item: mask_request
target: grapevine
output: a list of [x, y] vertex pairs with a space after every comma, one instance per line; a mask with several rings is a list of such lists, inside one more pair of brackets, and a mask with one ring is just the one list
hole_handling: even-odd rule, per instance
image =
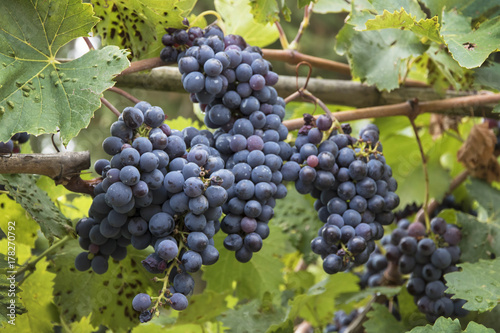
[[498, 59], [494, 46], [500, 42], [493, 6], [488, 3], [447, 4], [432, 0], [413, 0], [401, 6], [386, 1], [335, 3], [324, 1], [298, 2], [299, 11], [285, 3], [251, 1], [200, 3], [181, 0], [127, 2], [66, 0], [34, 3], [23, 0], [1, 4], [0, 61], [0, 246], [1, 288], [0, 326], [9, 331], [127, 331], [160, 330], [190, 332], [417, 332], [442, 329], [489, 332], [499, 331], [497, 278], [500, 270], [497, 239], [500, 162]]

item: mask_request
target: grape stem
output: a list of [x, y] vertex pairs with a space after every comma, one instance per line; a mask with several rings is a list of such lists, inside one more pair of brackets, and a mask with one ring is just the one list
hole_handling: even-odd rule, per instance
[[120, 111], [113, 106], [108, 100], [103, 97], [100, 98], [100, 99], [102, 103], [118, 117], [121, 115]]
[[164, 297], [164, 294], [168, 288], [169, 278], [169, 276], [174, 266], [176, 266], [175, 262], [174, 264], [173, 262], [169, 268], [168, 268], [164, 278], [163, 281], [163, 285], [159, 295], [154, 305], [151, 310], [156, 314], [158, 306], [159, 306], [161, 301]]
[[428, 211], [429, 195], [429, 178], [427, 164], [427, 159], [418, 133], [418, 129], [415, 123], [415, 119], [419, 112], [418, 109], [418, 101], [415, 100], [413, 103], [410, 103], [415, 111], [415, 115], [408, 117], [412, 126], [415, 136], [420, 152], [422, 161], [422, 165], [424, 173], [425, 185], [425, 193], [424, 197], [423, 210], [426, 228], [428, 233], [430, 230], [430, 223]]
[[[441, 100], [427, 101], [418, 103], [418, 114], [427, 113], [459, 114], [456, 109], [466, 107], [485, 105], [500, 102], [500, 93], [495, 94], [488, 94], [460, 97]], [[335, 116], [338, 121], [343, 122], [355, 120], [384, 117], [399, 116], [416, 116], [415, 112], [410, 102], [406, 102], [396, 104], [364, 108], [335, 112]], [[290, 130], [300, 129], [304, 123], [302, 118], [298, 118], [282, 122]], [[487, 115], [481, 112], [476, 112], [472, 115], [479, 117], [490, 116], [496, 119], [499, 115], [491, 114]], [[451, 112], [447, 110], [452, 109]]]
[[310, 18], [310, 16], [312, 12], [314, 4], [312, 1], [311, 3], [305, 6], [304, 9], [304, 16], [302, 21], [301, 22], [296, 36], [289, 46], [289, 49], [297, 49], [298, 45], [303, 34], [305, 29], [309, 26]]
[[194, 22], [190, 22], [190, 26], [196, 26], [196, 22], [200, 19], [206, 16], [211, 15], [215, 16], [217, 19], [217, 21], [222, 23], [223, 22], [222, 18], [219, 13], [213, 10], [208, 10], [199, 14], [193, 21]]
[[[450, 184], [448, 191], [445, 194], [445, 196], [449, 195], [466, 180], [470, 173], [466, 170], [464, 170], [454, 178]], [[428, 214], [432, 214], [439, 206], [439, 202], [437, 200], [433, 199], [432, 199], [428, 205], [427, 210]], [[424, 220], [424, 211], [423, 206], [416, 214], [416, 220], [423, 222]]]
[[89, 50], [93, 50], [95, 49], [92, 43], [88, 37], [83, 37], [83, 38], [89, 49]]
[[112, 87], [107, 90], [110, 91], [111, 91], [116, 93], [130, 100], [132, 103], [136, 104], [141, 101], [140, 100], [134, 96], [127, 92], [119, 88], [115, 87]]
[[[62, 238], [53, 244], [39, 255], [32, 261], [27, 263], [20, 268], [17, 272], [18, 277], [19, 276], [25, 272], [28, 271], [32, 272], [36, 269], [36, 265], [41, 259], [45, 257], [50, 253], [67, 242], [69, 240], [73, 238], [68, 235], [67, 235]], [[20, 286], [29, 274], [24, 275], [19, 282], [19, 286]]]
[[279, 21], [276, 21], [275, 24], [277, 28], [279, 33], [279, 37], [280, 43], [283, 49], [287, 49], [290, 47], [284, 31]]

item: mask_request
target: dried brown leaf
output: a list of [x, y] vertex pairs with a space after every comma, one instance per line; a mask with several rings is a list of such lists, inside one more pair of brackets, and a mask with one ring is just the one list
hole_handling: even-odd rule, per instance
[[434, 140], [441, 136], [445, 131], [452, 130], [458, 133], [458, 126], [462, 118], [458, 116], [449, 116], [438, 114], [432, 114], [430, 120], [429, 131], [432, 136]]
[[459, 150], [457, 154], [458, 161], [464, 164], [464, 165], [472, 175], [478, 178], [484, 179], [489, 182], [494, 181], [500, 181], [500, 165], [494, 154], [494, 150], [497, 139], [493, 132], [488, 127], [488, 123], [482, 123], [474, 126], [471, 131], [467, 139]]

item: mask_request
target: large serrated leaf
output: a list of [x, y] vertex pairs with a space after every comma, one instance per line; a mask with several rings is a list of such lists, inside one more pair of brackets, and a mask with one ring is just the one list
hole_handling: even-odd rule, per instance
[[498, 50], [500, 43], [500, 17], [493, 18], [485, 21], [476, 29], [472, 30], [472, 18], [464, 16], [456, 12], [449, 12], [445, 11], [443, 14], [441, 34], [447, 45], [449, 50], [453, 57], [462, 67], [469, 68], [479, 67], [491, 53]]
[[481, 87], [492, 89], [499, 91], [500, 89], [500, 64], [496, 63], [493, 63], [486, 66], [482, 66], [474, 70], [475, 78], [475, 84]]
[[271, 230], [269, 238], [265, 241], [262, 250], [253, 254], [252, 259], [246, 263], [240, 263], [234, 257], [234, 253], [225, 249], [222, 244], [224, 237], [221, 233], [214, 237], [216, 246], [220, 250], [220, 258], [216, 265], [204, 267], [203, 279], [207, 281], [207, 290], [211, 290], [217, 293], [223, 293], [232, 289], [235, 281], [236, 285], [235, 293], [238, 298], [261, 298], [267, 292], [274, 292], [278, 290], [279, 286], [283, 281], [281, 270], [284, 266], [277, 256], [283, 254], [284, 250], [288, 246], [286, 236], [278, 228], [271, 226]]
[[35, 246], [35, 242], [38, 237], [37, 231], [41, 229], [38, 224], [30, 217], [20, 205], [6, 195], [0, 195], [0, 216], [2, 217], [0, 220], [0, 229], [8, 236], [8, 231], [12, 231], [16, 236], [16, 242], [25, 244], [32, 248]]
[[378, 287], [368, 288], [354, 292], [344, 293], [340, 294], [336, 299], [336, 304], [340, 305], [341, 304], [348, 304], [352, 302], [358, 302], [370, 296], [378, 294], [384, 295], [388, 297], [391, 297], [398, 294], [401, 290], [401, 287], [383, 286], [376, 286]]
[[158, 57], [163, 46], [161, 40], [166, 28], [184, 28], [182, 21], [189, 13], [195, 4], [197, 0], [175, 0], [171, 1], [155, 0], [92, 0], [96, 14], [102, 19], [96, 26], [95, 30], [101, 36], [104, 45], [119, 45], [123, 48], [130, 48], [133, 59], [141, 59], [153, 57]]
[[[262, 24], [270, 23], [274, 23], [275, 21], [279, 21], [279, 17], [280, 11], [288, 22], [290, 19], [291, 11], [287, 6], [284, 0], [250, 0], [251, 9], [251, 13], [254, 17], [256, 21]], [[244, 2], [242, 1], [235, 1], [238, 2]]]
[[59, 48], [72, 39], [86, 35], [99, 19], [92, 15], [92, 7], [88, 4], [82, 4], [80, 0], [50, 1], [39, 1], [35, 3], [27, 0], [19, 1], [4, 1], [0, 3], [0, 64], [0, 115], [0, 141], [7, 141], [14, 133], [26, 131], [33, 134], [54, 133], [59, 129], [65, 144], [89, 124], [94, 111], [100, 106], [100, 98], [103, 91], [114, 85], [112, 77], [128, 67], [129, 63], [125, 56], [126, 52], [114, 46], [102, 50], [92, 51], [73, 61], [61, 64], [54, 58]]
[[384, 10], [383, 14], [377, 16], [373, 19], [366, 21], [366, 30], [375, 30], [391, 28], [405, 30], [410, 30], [418, 36], [438, 43], [444, 43], [439, 33], [439, 25], [437, 17], [433, 17], [428, 19], [423, 19], [417, 20], [416, 16], [414, 16], [408, 13], [403, 9], [392, 13], [386, 10]]
[[207, 290], [201, 294], [195, 295], [189, 298], [189, 307], [184, 311], [180, 312], [177, 320], [176, 325], [189, 323], [194, 324], [198, 323], [203, 324], [204, 322], [213, 320], [227, 309], [226, 298], [228, 295], [225, 293], [217, 293]]
[[274, 308], [274, 307], [263, 309], [260, 301], [255, 299], [234, 309], [232, 309], [227, 311], [223, 314], [221, 319], [225, 326], [230, 328], [230, 332], [246, 333], [259, 332], [265, 332], [272, 325], [281, 321], [284, 315], [280, 308]]
[[278, 201], [274, 210], [275, 215], [271, 223], [278, 226], [287, 236], [292, 245], [303, 254], [303, 258], [307, 263], [311, 263], [317, 260], [318, 256], [311, 251], [310, 243], [317, 235], [317, 231], [323, 224], [319, 219], [317, 213], [309, 200], [304, 200], [304, 196], [298, 193], [293, 186], [289, 186], [288, 189], [287, 199]]
[[36, 186], [36, 179], [33, 175], [19, 174], [2, 174], [0, 177], [0, 183], [5, 185], [10, 194], [26, 211], [30, 213], [34, 220], [40, 224], [41, 230], [47, 239], [52, 240], [54, 237], [61, 238], [68, 234], [73, 232], [70, 222], [53, 203], [46, 193]]
[[359, 290], [358, 279], [354, 274], [348, 273], [340, 273], [328, 277], [310, 288], [306, 293], [296, 296], [289, 301], [290, 309], [287, 315], [287, 319], [295, 320], [300, 317], [308, 321], [314, 326], [318, 326], [325, 325], [331, 321], [332, 315], [335, 309], [335, 299], [343, 292], [354, 292]]
[[374, 303], [372, 306], [373, 310], [368, 312], [367, 315], [368, 319], [363, 325], [367, 333], [389, 332], [394, 333], [402, 333], [406, 331], [406, 328], [402, 322], [397, 320], [392, 313], [390, 313], [387, 307], [381, 304]]
[[[273, 43], [279, 38], [279, 33], [276, 26], [265, 22], [255, 21], [251, 13], [251, 7], [246, 1], [228, 0], [215, 0], [214, 3], [216, 9], [220, 14], [224, 22], [226, 34], [234, 34], [242, 36], [249, 45], [263, 47]], [[233, 15], [236, 11], [239, 15]]]
[[500, 274], [500, 258], [493, 260], [480, 260], [475, 263], [465, 263], [457, 265], [462, 268], [462, 271], [450, 273], [445, 275], [446, 283], [448, 287], [447, 292], [455, 295], [452, 297], [467, 300], [463, 307], [468, 310], [483, 312], [491, 310], [500, 303], [500, 282], [498, 278]]
[[460, 323], [458, 319], [445, 318], [441, 316], [436, 321], [433, 326], [429, 324], [423, 327], [416, 327], [412, 329], [409, 333], [459, 333], [463, 332], [472, 333], [495, 333], [494, 330], [486, 328], [484, 326], [474, 322], [470, 322], [464, 331], [462, 331]]
[[500, 205], [497, 204], [500, 202], [500, 190], [494, 188], [484, 181], [478, 179], [472, 178], [470, 183], [466, 185], [467, 189], [473, 199], [477, 201], [480, 206], [485, 210], [487, 214], [492, 220], [496, 220], [500, 223]]
[[334, 13], [345, 12], [349, 12], [351, 8], [350, 4], [347, 1], [343, 0], [318, 0], [314, 6], [313, 7], [313, 12], [321, 14]]
[[74, 259], [82, 250], [76, 240], [65, 243], [55, 256], [51, 270], [56, 273], [54, 291], [55, 303], [64, 310], [61, 315], [68, 321], [78, 320], [91, 314], [91, 324], [95, 326], [104, 325], [114, 331], [127, 331], [139, 324], [139, 313], [133, 310], [131, 301], [137, 293], [148, 293], [153, 296], [161, 288], [161, 284], [153, 284], [152, 279], [153, 275], [148, 273], [139, 262], [147, 256], [147, 251], [138, 251], [130, 248], [127, 257], [118, 263], [109, 258], [109, 269], [105, 274], [99, 275], [91, 271], [81, 272], [74, 269]]

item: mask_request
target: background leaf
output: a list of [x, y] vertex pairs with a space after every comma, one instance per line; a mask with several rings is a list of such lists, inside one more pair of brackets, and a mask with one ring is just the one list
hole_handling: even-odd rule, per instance
[[[32, 2], [23, 0], [2, 2], [0, 6], [0, 20], [4, 23], [0, 29], [0, 71], [0, 115], [0, 141], [7, 141], [14, 133], [26, 131], [33, 134], [55, 133], [59, 127], [65, 144], [83, 128], [87, 126], [93, 113], [100, 105], [100, 96], [104, 90], [114, 85], [111, 79], [129, 65], [125, 51], [120, 51], [116, 46], [91, 52], [76, 60], [61, 64], [55, 59], [56, 53], [62, 45], [79, 36], [86, 36], [98, 19], [92, 15], [92, 7], [88, 4], [82, 4], [80, 0], [52, 1], [37, 2], [37, 6]], [[45, 16], [52, 19], [42, 21]]]
[[[273, 43], [279, 38], [279, 34], [277, 28], [274, 24], [267, 23], [267, 20], [259, 20], [258, 16], [255, 17], [249, 12], [253, 9], [258, 8], [262, 5], [267, 6], [277, 5], [274, 0], [259, 1], [256, 3], [250, 3], [254, 6], [252, 8], [246, 1], [228, 0], [215, 0], [214, 3], [216, 9], [223, 18], [226, 34], [234, 34], [242, 36], [249, 45], [263, 47]], [[234, 14], [238, 12], [238, 16]]]
[[472, 19], [452, 11], [450, 12], [444, 12], [441, 33], [447, 45], [450, 52], [455, 60], [462, 66], [466, 68], [471, 68], [478, 67], [485, 61], [489, 54], [497, 50], [500, 42], [500, 17], [493, 18], [484, 22], [478, 27], [472, 30]]
[[491, 310], [500, 302], [500, 281], [497, 279], [500, 274], [500, 258], [492, 260], [480, 260], [475, 263], [464, 263], [456, 265], [462, 268], [462, 271], [446, 274], [445, 277], [448, 288], [447, 292], [454, 294], [453, 298], [459, 298], [467, 301], [463, 308], [469, 310], [483, 312]]
[[42, 231], [47, 239], [51, 240], [55, 237], [60, 238], [64, 237], [67, 233], [74, 233], [71, 227], [71, 223], [54, 204], [45, 192], [39, 189], [36, 185], [36, 179], [33, 175], [19, 174], [2, 174], [0, 177], [0, 183], [5, 184], [9, 193], [15, 200], [19, 202], [22, 207], [39, 223]]
[[103, 45], [120, 45], [121, 47], [130, 49], [132, 58], [136, 60], [154, 57], [158, 57], [163, 47], [164, 47], [160, 40], [165, 33], [165, 28], [185, 28], [181, 21], [189, 14], [197, 0], [173, 0], [169, 1], [155, 0], [92, 0], [96, 14], [101, 20], [95, 27], [96, 32], [101, 36]]

